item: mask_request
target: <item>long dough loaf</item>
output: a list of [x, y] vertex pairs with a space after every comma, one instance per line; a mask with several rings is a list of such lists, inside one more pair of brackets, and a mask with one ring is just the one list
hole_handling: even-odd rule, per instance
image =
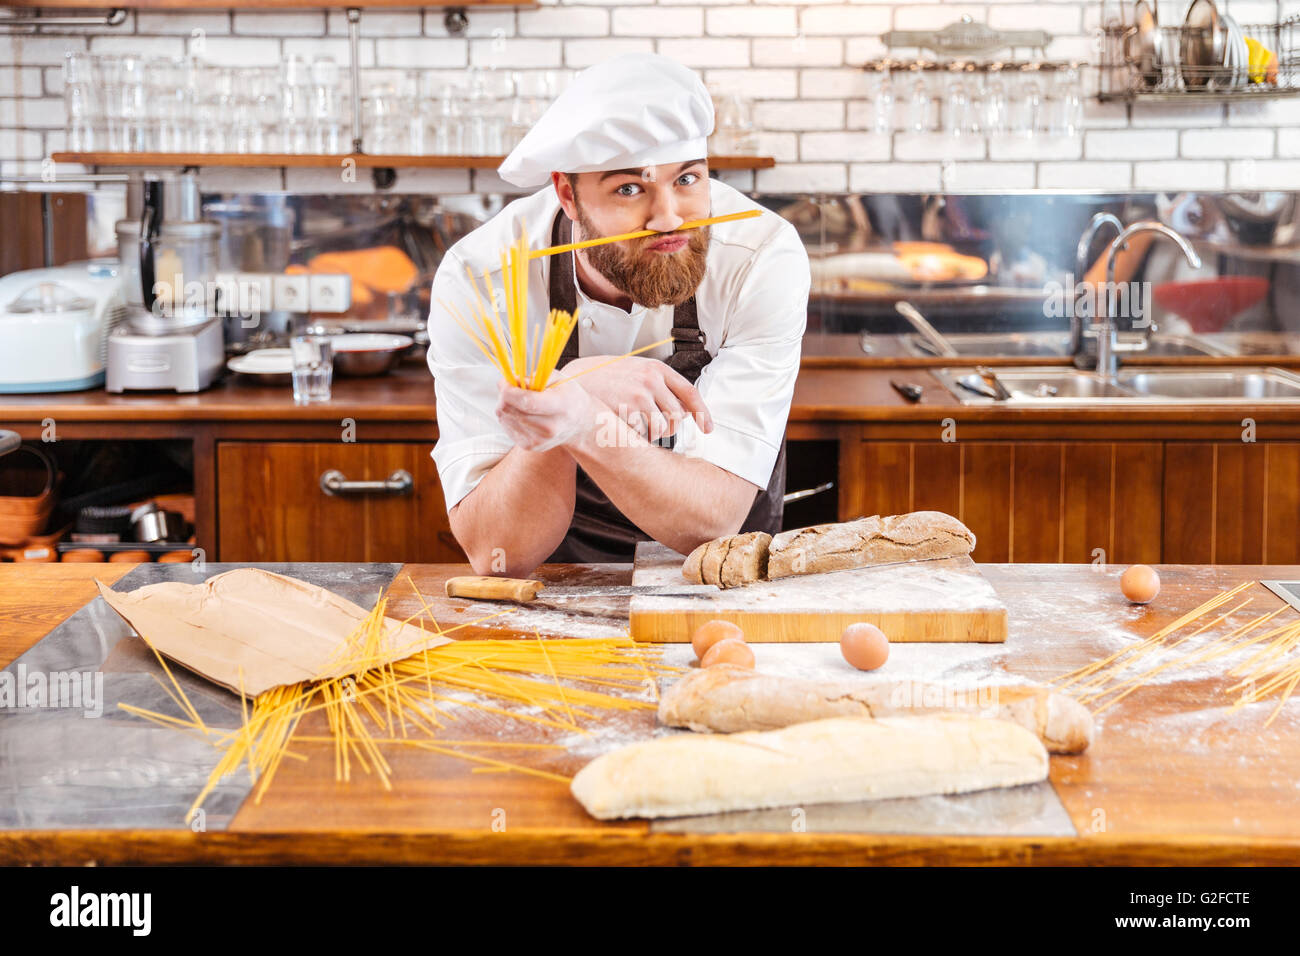
[[570, 786], [574, 796], [592, 816], [601, 819], [683, 816], [760, 808], [964, 792], [1031, 783], [1047, 778], [1048, 757], [1039, 739], [1021, 726], [1005, 721], [955, 715], [871, 719], [844, 717], [802, 723], [781, 730], [720, 735], [679, 734], [636, 743], [596, 758], [575, 776]]
[[911, 560], [925, 560], [969, 554], [975, 546], [975, 537], [961, 522], [942, 512], [924, 511], [894, 516], [873, 516], [848, 522], [824, 524], [782, 532], [774, 537], [757, 531], [715, 539], [694, 549], [683, 564], [682, 575], [694, 584], [713, 584], [724, 588], [740, 586], [762, 580]]
[[1080, 753], [1090, 745], [1093, 729], [1091, 714], [1077, 700], [1047, 689], [1024, 686], [995, 686], [987, 690], [997, 698], [943, 686], [891, 682], [847, 690], [841, 685], [768, 675], [732, 665], [722, 664], [688, 674], [663, 694], [658, 711], [659, 722], [669, 726], [725, 733], [769, 730], [829, 717], [887, 717], [958, 711], [983, 713], [988, 706], [991, 716], [1017, 723], [1036, 735], [1051, 753]]

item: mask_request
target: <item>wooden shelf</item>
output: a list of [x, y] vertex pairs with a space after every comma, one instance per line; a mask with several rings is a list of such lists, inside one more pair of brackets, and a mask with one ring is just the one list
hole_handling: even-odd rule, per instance
[[[110, 1], [96, 7], [155, 10], [223, 9], [260, 10], [345, 9], [349, 7], [383, 9], [431, 9], [487, 7], [491, 8], [510, 7], [528, 8], [537, 6], [536, 2], [513, 0], [451, 0], [441, 3], [421, 3], [414, 0], [126, 0], [116, 3]], [[50, 10], [74, 8], [84, 10], [95, 5], [84, 0], [6, 0], [3, 6], [16, 9], [45, 9]]]
[[[131, 167], [165, 167], [314, 168], [339, 168], [345, 159], [353, 159], [357, 168], [422, 168], [495, 169], [505, 160], [502, 156], [339, 154], [222, 154], [137, 152], [131, 153], [109, 152], [64, 152], [54, 152], [52, 159], [57, 163], [75, 163], [90, 166]], [[773, 157], [755, 156], [711, 156], [708, 161], [711, 169], [726, 170], [772, 168], [775, 164]]]

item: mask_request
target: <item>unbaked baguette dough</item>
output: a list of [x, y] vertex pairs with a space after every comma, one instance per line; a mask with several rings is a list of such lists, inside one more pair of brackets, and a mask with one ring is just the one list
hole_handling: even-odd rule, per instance
[[771, 730], [813, 720], [843, 716], [871, 717], [902, 716], [944, 712], [980, 713], [1017, 723], [1036, 735], [1051, 753], [1080, 753], [1089, 746], [1094, 728], [1090, 713], [1079, 701], [1048, 689], [1025, 686], [993, 686], [980, 691], [911, 682], [886, 682], [850, 689], [842, 683], [813, 681], [770, 675], [724, 663], [688, 674], [667, 690], [661, 698], [658, 714], [660, 722], [668, 726], [725, 733]]
[[722, 735], [679, 734], [640, 742], [600, 756], [583, 768], [570, 783], [573, 796], [597, 819], [683, 816], [752, 809], [964, 792], [1044, 781], [1048, 771], [1048, 756], [1039, 740], [1023, 727], [1007, 721], [957, 715], [936, 715], [874, 719], [849, 717], [809, 721], [780, 730]]
[[681, 570], [685, 579], [696, 584], [713, 584], [723, 588], [741, 586], [761, 580], [905, 561], [954, 557], [972, 552], [976, 538], [961, 522], [942, 512], [923, 511], [894, 516], [873, 516], [848, 522], [824, 524], [782, 532], [774, 537], [758, 531], [718, 538], [697, 547], [686, 559]]

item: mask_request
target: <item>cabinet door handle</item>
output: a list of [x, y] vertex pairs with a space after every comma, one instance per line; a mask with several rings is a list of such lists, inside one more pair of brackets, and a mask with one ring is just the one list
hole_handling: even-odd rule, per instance
[[342, 472], [334, 468], [322, 473], [320, 480], [321, 490], [328, 495], [349, 495], [382, 494], [396, 496], [411, 493], [413, 486], [412, 474], [404, 470], [396, 470], [385, 480], [348, 480]]

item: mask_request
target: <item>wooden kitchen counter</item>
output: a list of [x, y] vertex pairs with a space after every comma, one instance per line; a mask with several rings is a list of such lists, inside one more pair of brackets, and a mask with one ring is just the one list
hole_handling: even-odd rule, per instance
[[[1052, 757], [1050, 780], [1078, 834], [1072, 837], [887, 835], [868, 833], [669, 833], [641, 821], [606, 824], [589, 818], [560, 782], [514, 773], [474, 773], [467, 761], [416, 751], [393, 752], [393, 791], [362, 775], [349, 785], [335, 784], [330, 746], [300, 742], [295, 747], [308, 761], [285, 761], [261, 804], [246, 800], [226, 832], [153, 831], [0, 831], [0, 863], [325, 863], [688, 864], [1283, 864], [1300, 862], [1300, 698], [1294, 699], [1265, 727], [1272, 703], [1258, 703], [1236, 712], [1225, 710], [1231, 679], [1199, 669], [1151, 683], [1099, 717], [1095, 742], [1085, 755]], [[1127, 604], [1118, 593], [1115, 570], [1087, 565], [980, 565], [1011, 611], [1008, 643], [988, 646], [1001, 676], [1043, 682], [1107, 655], [1126, 643], [1146, 636], [1216, 594], [1244, 580], [1300, 578], [1300, 566], [1162, 566], [1163, 592], [1146, 608]], [[0, 566], [0, 664], [5, 664], [89, 599], [95, 573], [113, 581], [131, 566]], [[465, 615], [440, 596], [446, 576], [467, 572], [463, 565], [408, 565], [392, 579], [388, 614], [401, 618], [421, 608], [415, 589], [432, 601], [440, 625], [464, 624]], [[539, 569], [538, 578], [568, 583], [628, 583], [630, 565], [553, 565]], [[518, 763], [557, 759], [569, 775], [590, 757], [520, 749], [508, 758]], [[1257, 586], [1243, 615], [1260, 615], [1281, 605], [1272, 594]], [[549, 731], [520, 720], [505, 738], [542, 741]], [[922, 645], [925, 654], [970, 654], [969, 645]], [[462, 636], [532, 634], [484, 626], [457, 632]], [[645, 736], [653, 725], [653, 710], [635, 711]], [[818, 645], [779, 649], [787, 657]], [[492, 826], [502, 812], [506, 828]]]
[[[201, 393], [133, 392], [110, 394], [101, 389], [69, 393], [0, 394], [0, 424], [35, 439], [45, 418], [69, 427], [68, 437], [156, 437], [218, 427], [225, 433], [308, 436], [336, 432], [344, 417], [371, 424], [384, 436], [437, 437], [434, 381], [422, 359], [407, 360], [386, 377], [335, 379], [330, 403], [295, 405], [289, 385], [263, 386], [233, 375]], [[1161, 404], [1063, 409], [1046, 407], [964, 406], [927, 371], [934, 366], [976, 364], [975, 360], [902, 359], [858, 359], [845, 355], [851, 335], [808, 335], [789, 417], [791, 425], [878, 423], [933, 423], [949, 417], [958, 422], [1029, 424], [1175, 425], [1188, 422], [1233, 424], [1248, 416], [1259, 422], [1300, 423], [1300, 406]], [[910, 405], [890, 387], [891, 378], [925, 385], [923, 402]], [[1188, 359], [1165, 361], [1166, 365], [1242, 364]], [[1021, 359], [991, 364], [1064, 364]], [[1277, 364], [1271, 359], [1255, 357], [1249, 364]]]

